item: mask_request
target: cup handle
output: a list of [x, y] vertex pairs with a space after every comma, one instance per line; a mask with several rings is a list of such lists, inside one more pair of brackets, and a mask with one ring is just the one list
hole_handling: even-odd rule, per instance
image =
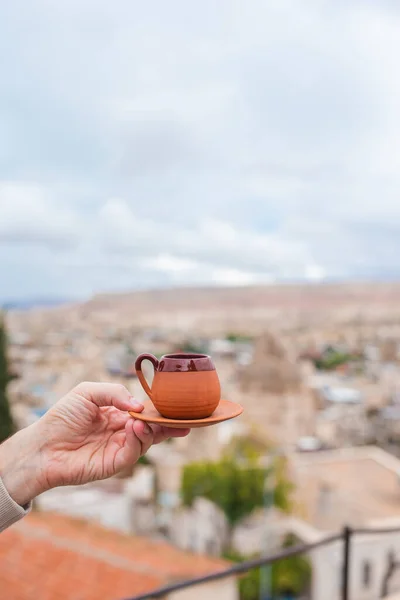
[[141, 366], [143, 360], [148, 360], [152, 363], [155, 372], [158, 368], [159, 362], [157, 358], [151, 354], [145, 353], [138, 356], [135, 362], [135, 367], [136, 373], [141, 384], [144, 390], [151, 400], [152, 398], [152, 394], [151, 389], [146, 380], [142, 371]]

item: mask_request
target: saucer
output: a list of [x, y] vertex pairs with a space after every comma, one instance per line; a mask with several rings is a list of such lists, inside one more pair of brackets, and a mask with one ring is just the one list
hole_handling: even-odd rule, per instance
[[210, 426], [239, 416], [243, 411], [242, 406], [233, 402], [226, 400], [221, 400], [218, 406], [214, 412], [210, 417], [198, 419], [171, 419], [163, 417], [155, 408], [151, 402], [144, 403], [144, 408], [142, 412], [129, 411], [129, 414], [136, 419], [141, 420], [145, 422], [163, 425], [163, 426], [183, 429], [188, 428], [197, 428]]

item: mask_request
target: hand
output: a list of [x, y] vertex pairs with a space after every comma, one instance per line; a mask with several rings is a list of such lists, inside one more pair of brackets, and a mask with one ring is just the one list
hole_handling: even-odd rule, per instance
[[76, 485], [109, 477], [135, 463], [152, 445], [171, 437], [184, 437], [190, 430], [168, 428], [157, 425], [149, 425], [130, 416], [127, 410], [142, 411], [144, 406], [134, 400], [128, 390], [123, 385], [106, 383], [81, 383], [49, 410], [37, 423], [20, 431], [0, 446], [0, 474], [9, 493], [17, 503], [23, 506], [39, 494], [51, 488], [63, 485]]

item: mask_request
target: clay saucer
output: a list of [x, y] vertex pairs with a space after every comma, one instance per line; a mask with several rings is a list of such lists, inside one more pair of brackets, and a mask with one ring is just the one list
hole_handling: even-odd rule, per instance
[[131, 416], [139, 420], [150, 423], [158, 424], [169, 427], [178, 428], [197, 428], [210, 426], [239, 416], [243, 411], [242, 406], [233, 402], [226, 400], [221, 400], [218, 406], [214, 412], [210, 417], [199, 419], [171, 419], [163, 417], [155, 408], [151, 402], [144, 403], [144, 410], [141, 412], [128, 411]]

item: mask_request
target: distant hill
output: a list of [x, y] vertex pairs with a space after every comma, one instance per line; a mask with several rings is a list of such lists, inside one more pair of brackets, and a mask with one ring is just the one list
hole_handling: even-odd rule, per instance
[[318, 322], [320, 326], [331, 326], [335, 323], [362, 322], [389, 323], [397, 319], [400, 323], [400, 283], [386, 283], [299, 284], [229, 287], [177, 288], [97, 295], [81, 306], [81, 319], [96, 314], [103, 319], [114, 314], [117, 321], [128, 324], [136, 322], [149, 327], [166, 327], [191, 330], [195, 328], [204, 333], [220, 334], [230, 331], [255, 334], [265, 328], [285, 328], [309, 326]]
[[200, 335], [223, 335], [228, 332], [256, 335], [265, 329], [286, 330], [296, 328], [300, 331], [305, 327], [316, 326], [334, 329], [336, 325], [343, 324], [359, 327], [364, 323], [392, 326], [393, 322], [400, 323], [400, 283], [353, 283], [338, 284], [297, 284], [238, 287], [186, 287], [117, 293], [98, 294], [87, 301], [71, 301], [53, 298], [14, 302], [11, 306], [13, 314], [28, 312], [32, 314], [48, 312], [49, 326], [57, 328], [62, 323], [96, 323], [99, 330], [112, 327], [117, 324], [130, 329], [137, 327], [154, 328], [166, 328], [178, 331], [196, 331]]
[[191, 329], [196, 324], [199, 328], [207, 326], [210, 330], [255, 331], [264, 326], [285, 327], [295, 322], [309, 323], [326, 320], [327, 325], [334, 322], [344, 322], [365, 319], [369, 322], [390, 322], [394, 319], [400, 321], [400, 283], [368, 283], [354, 282], [350, 283], [268, 285], [235, 287], [185, 287], [98, 294], [86, 301], [73, 301], [67, 298], [36, 298], [3, 303], [3, 307], [16, 311], [35, 309], [55, 312], [62, 318], [69, 319], [71, 315], [76, 315], [77, 319], [98, 318], [107, 326], [115, 320], [129, 325], [136, 322], [149, 327], [166, 326]]
[[0, 301], [0, 309], [5, 310], [28, 310], [36, 308], [49, 308], [59, 306], [71, 302], [71, 299], [61, 298], [25, 298], [27, 299], [11, 300], [6, 300]]
[[108, 293], [95, 295], [86, 305], [92, 308], [99, 309], [111, 306], [133, 308], [147, 311], [155, 309], [174, 310], [185, 310], [211, 308], [239, 308], [244, 309], [261, 308], [298, 310], [302, 312], [331, 310], [345, 306], [362, 309], [373, 306], [400, 308], [400, 282], [390, 283], [356, 283], [312, 284], [291, 284], [230, 287], [187, 287], [118, 293]]
[[34, 308], [50, 308], [63, 305], [78, 304], [89, 310], [100, 310], [112, 307], [133, 310], [143, 313], [154, 311], [164, 311], [221, 310], [244, 310], [259, 309], [299, 311], [303, 313], [338, 310], [344, 307], [350, 307], [361, 311], [373, 307], [400, 309], [400, 282], [388, 283], [368, 283], [355, 282], [351, 283], [295, 284], [266, 285], [233, 287], [186, 287], [166, 288], [121, 292], [101, 293], [84, 302], [69, 298], [31, 298], [0, 301], [0, 307], [10, 310], [28, 310]]

